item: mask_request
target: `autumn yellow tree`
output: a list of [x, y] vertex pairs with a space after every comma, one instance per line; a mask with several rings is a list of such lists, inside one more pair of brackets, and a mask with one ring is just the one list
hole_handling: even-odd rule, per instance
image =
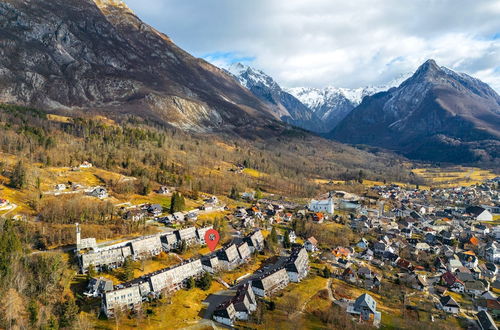
[[25, 322], [25, 318], [26, 314], [25, 305], [22, 297], [15, 289], [11, 288], [4, 295], [2, 299], [1, 308], [6, 324], [7, 329], [15, 329], [22, 328]]

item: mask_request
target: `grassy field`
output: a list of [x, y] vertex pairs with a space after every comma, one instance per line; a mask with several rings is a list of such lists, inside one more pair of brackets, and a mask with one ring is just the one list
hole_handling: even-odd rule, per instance
[[[278, 329], [291, 329], [291, 324], [295, 324], [295, 328], [313, 329], [321, 327], [321, 323], [311, 315], [312, 310], [329, 306], [329, 302], [325, 299], [320, 297], [318, 293], [326, 287], [327, 283], [327, 279], [314, 275], [310, 275], [300, 283], [291, 283], [282, 291], [272, 299], [276, 304], [276, 310], [272, 311], [268, 311], [265, 315], [263, 324], [259, 325], [252, 324], [250, 327], [260, 329], [268, 329], [272, 326]], [[290, 313], [285, 310], [286, 302], [291, 299], [294, 300], [297, 307], [295, 312]]]
[[243, 173], [255, 178], [259, 178], [260, 177], [265, 176], [265, 173], [263, 173], [257, 170], [248, 168], [245, 168], [243, 171]]
[[413, 173], [422, 177], [433, 186], [443, 187], [462, 186], [467, 186], [476, 184], [495, 177], [498, 175], [491, 171], [478, 168], [471, 167], [453, 166], [455, 167], [439, 168], [421, 168], [412, 170]]
[[211, 294], [224, 289], [224, 287], [216, 282], [213, 282], [211, 288], [206, 291], [196, 288], [189, 290], [181, 290], [173, 294], [170, 302], [155, 302], [144, 305], [142, 314], [132, 318], [122, 317], [118, 320], [96, 320], [96, 327], [98, 329], [177, 329], [184, 328], [195, 325], [203, 319], [204, 306], [202, 302]]

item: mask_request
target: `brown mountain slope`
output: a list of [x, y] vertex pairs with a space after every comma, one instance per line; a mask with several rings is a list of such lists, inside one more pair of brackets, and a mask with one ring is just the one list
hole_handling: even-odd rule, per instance
[[268, 107], [221, 70], [200, 59], [195, 58], [178, 47], [166, 36], [141, 21], [121, 1], [111, 0], [5, 0], [0, 3], [0, 102], [28, 105], [54, 110], [104, 112], [111, 116], [121, 113], [133, 114], [160, 122], [195, 131], [230, 130], [245, 131], [247, 127], [281, 127], [270, 114]]

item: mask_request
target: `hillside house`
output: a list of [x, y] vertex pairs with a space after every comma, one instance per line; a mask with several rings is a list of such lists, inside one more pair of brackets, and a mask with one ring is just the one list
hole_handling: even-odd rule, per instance
[[376, 310], [377, 304], [373, 297], [365, 293], [360, 296], [352, 303], [347, 307], [347, 313], [358, 316], [360, 321], [362, 321], [378, 326], [381, 320], [381, 313]]
[[155, 235], [138, 239], [132, 241], [131, 244], [132, 251], [134, 258], [138, 259], [155, 256], [159, 254], [162, 250], [162, 245], [160, 237], [161, 236]]
[[81, 168], [91, 168], [93, 166], [92, 163], [88, 162], [89, 161], [85, 161], [78, 166]]
[[306, 277], [309, 271], [309, 260], [307, 252], [304, 248], [299, 248], [293, 250], [285, 266], [287, 272], [289, 277], [290, 281], [295, 283], [299, 282]]
[[101, 187], [96, 187], [88, 194], [91, 196], [101, 199], [107, 198], [108, 196], [107, 190], [105, 188]]
[[213, 255], [205, 256], [201, 259], [203, 270], [212, 274], [218, 272], [220, 268], [219, 264], [219, 260], [217, 256], [214, 253]]
[[132, 251], [130, 246], [126, 246], [117, 248], [91, 252], [80, 255], [80, 266], [82, 273], [85, 273], [92, 264], [97, 270], [101, 270], [103, 267], [114, 268], [121, 266], [124, 262], [127, 257], [132, 256]]
[[112, 317], [117, 309], [123, 309], [136, 310], [140, 308], [142, 301], [142, 297], [140, 293], [139, 285], [133, 285], [133, 286], [121, 288], [111, 291], [105, 293], [102, 302], [103, 302], [102, 307], [103, 312], [109, 317]]
[[231, 300], [234, 306], [236, 313], [236, 319], [241, 320], [248, 320], [250, 316], [257, 308], [257, 303], [255, 295], [249, 282], [243, 285], [244, 286], [239, 287], [236, 294]]
[[309, 252], [314, 252], [318, 251], [318, 241], [312, 236], [308, 238], [304, 244], [304, 248]]
[[483, 330], [498, 330], [498, 328], [495, 323], [495, 322], [491, 316], [487, 311], [481, 311], [476, 314], [476, 316], [477, 322], [480, 329]]
[[233, 243], [228, 246], [222, 249], [217, 252], [217, 255], [219, 259], [219, 264], [223, 269], [227, 270], [231, 270], [235, 268], [239, 265], [241, 260], [239, 254], [237, 247], [234, 243]]
[[205, 245], [206, 243], [205, 239], [205, 235], [208, 230], [213, 229], [213, 226], [206, 226], [208, 227], [204, 227], [196, 229], [196, 233], [197, 237], [198, 240], [201, 245]]
[[156, 189], [156, 193], [159, 194], [164, 194], [162, 195], [170, 194], [171, 192], [171, 190], [166, 186], [161, 186], [157, 191]]
[[133, 209], [128, 211], [124, 214], [123, 219], [126, 220], [134, 222], [137, 222], [143, 220], [146, 216], [147, 215], [145, 211], [140, 209]]
[[86, 292], [84, 292], [84, 295], [88, 297], [94, 297], [94, 298], [102, 296], [105, 293], [113, 290], [113, 281], [110, 280], [102, 277], [98, 278], [91, 278], [89, 281]]
[[290, 283], [289, 277], [285, 268], [280, 268], [270, 273], [262, 275], [261, 277], [257, 279], [252, 281], [252, 288], [255, 294], [256, 295], [262, 297], [270, 296], [280, 290], [286, 287]]
[[156, 217], [160, 216], [163, 212], [163, 207], [159, 204], [152, 204], [148, 206], [147, 210], [150, 215]]
[[250, 235], [251, 236], [245, 237], [245, 242], [246, 241], [252, 253], [256, 251], [261, 251], [264, 247], [264, 238], [261, 231], [259, 230], [258, 230], [254, 232]]
[[251, 252], [247, 242], [244, 241], [238, 244], [237, 243], [237, 248], [241, 262], [245, 262], [250, 259], [251, 255]]
[[233, 304], [231, 300], [228, 301], [218, 306], [215, 310], [213, 314], [213, 318], [215, 321], [230, 327], [232, 327], [234, 322], [236, 318], [236, 311]]
[[192, 245], [197, 243], [198, 241], [197, 231], [195, 227], [189, 227], [187, 228], [186, 228], [175, 231], [178, 241], [185, 241], [188, 246]]
[[458, 303], [450, 296], [442, 296], [440, 300], [438, 307], [448, 313], [457, 314], [460, 312], [460, 307]]

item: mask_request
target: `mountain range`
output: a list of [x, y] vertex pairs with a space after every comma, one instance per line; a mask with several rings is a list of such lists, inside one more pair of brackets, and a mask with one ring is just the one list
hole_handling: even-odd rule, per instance
[[240, 136], [250, 138], [277, 136], [298, 127], [344, 143], [375, 146], [395, 151], [414, 159], [461, 163], [480, 161], [495, 162], [500, 156], [500, 96], [487, 85], [472, 77], [439, 66], [432, 60], [425, 62], [411, 77], [404, 75], [384, 86], [353, 89], [327, 87], [323, 89], [303, 88], [284, 88], [262, 71], [240, 64], [221, 69], [182, 50], [166, 35], [145, 24], [121, 0], [5, 0], [0, 3], [0, 102], [37, 107], [50, 112], [74, 115], [104, 115], [116, 120], [138, 119], [160, 125], [171, 126], [194, 132], [235, 133]]
[[235, 63], [225, 69], [231, 74], [245, 87], [261, 100], [272, 107], [279, 118], [289, 123], [317, 133], [325, 133], [331, 131], [351, 111], [360, 104], [363, 98], [381, 91], [386, 91], [392, 87], [397, 86], [409, 76], [409, 74], [403, 75], [385, 85], [352, 89], [329, 86], [321, 89], [305, 87], [283, 88], [270, 76], [262, 71], [241, 63]]
[[458, 73], [444, 67], [438, 66], [434, 60], [429, 60], [420, 66], [413, 76], [403, 82], [399, 87], [364, 98], [361, 104], [349, 113], [327, 136], [333, 139], [352, 144], [364, 144], [381, 147], [396, 151], [410, 158], [441, 162], [468, 163], [478, 161], [496, 162], [500, 157], [500, 96], [488, 85], [464, 73]]

